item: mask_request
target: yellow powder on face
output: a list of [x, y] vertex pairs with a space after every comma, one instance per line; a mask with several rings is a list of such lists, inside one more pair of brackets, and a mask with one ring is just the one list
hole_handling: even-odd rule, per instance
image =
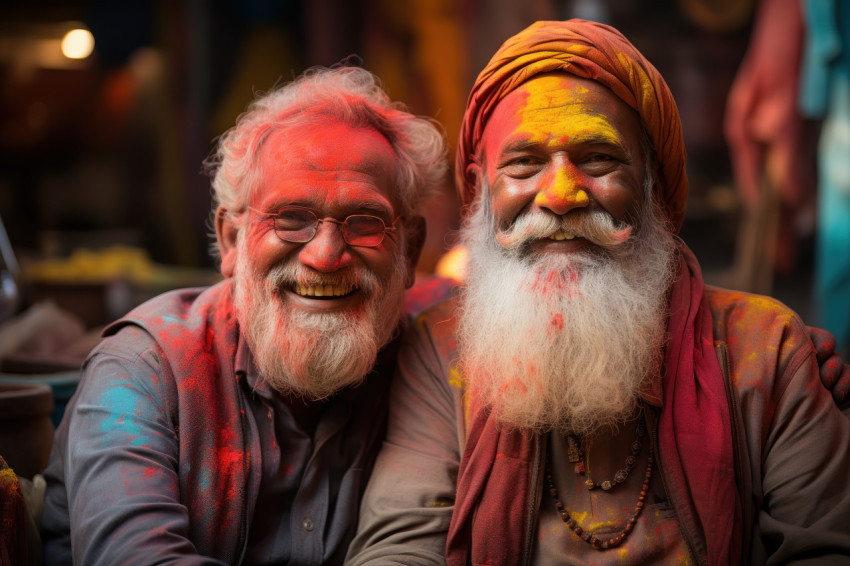
[[558, 172], [555, 183], [553, 183], [548, 191], [540, 191], [535, 197], [534, 201], [538, 206], [545, 207], [551, 206], [559, 202], [572, 202], [578, 205], [586, 205], [589, 201], [589, 196], [584, 190], [580, 189], [576, 190], [576, 181], [569, 172], [563, 170]]
[[531, 141], [541, 143], [557, 143], [565, 141], [582, 141], [593, 140], [615, 144], [621, 143], [622, 137], [603, 112], [607, 104], [596, 97], [582, 84], [572, 84], [570, 88], [564, 88], [565, 78], [560, 76], [542, 76], [528, 82], [521, 88], [527, 95], [515, 114], [517, 125], [513, 133], [522, 135]]
[[[544, 145], [588, 142], [609, 143], [618, 146], [621, 142], [621, 135], [601, 110], [605, 110], [605, 102], [601, 101], [584, 85], [574, 83], [565, 88], [564, 76], [543, 76], [532, 80], [522, 87], [525, 95], [516, 110], [515, 117], [517, 124], [511, 136], [520, 136], [530, 142]], [[580, 206], [589, 203], [589, 194], [577, 187], [576, 171], [567, 168], [558, 170], [549, 191], [540, 191], [534, 199], [538, 206], [551, 206], [558, 202], [570, 202]]]

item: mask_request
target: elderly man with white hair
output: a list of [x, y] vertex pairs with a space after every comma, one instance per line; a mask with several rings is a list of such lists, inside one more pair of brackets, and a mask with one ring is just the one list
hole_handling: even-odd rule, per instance
[[444, 136], [432, 121], [414, 116], [388, 98], [373, 75], [360, 68], [316, 69], [258, 98], [219, 141], [209, 164], [215, 198], [215, 227], [224, 281], [210, 288], [173, 291], [149, 301], [105, 329], [103, 341], [85, 361], [79, 387], [58, 430], [47, 476], [48, 486], [42, 527], [47, 564], [341, 564], [355, 530], [360, 499], [384, 432], [388, 381], [394, 369], [397, 338], [405, 325], [404, 292], [414, 281], [414, 270], [424, 236], [424, 220], [418, 211], [425, 193], [443, 178], [446, 169]]

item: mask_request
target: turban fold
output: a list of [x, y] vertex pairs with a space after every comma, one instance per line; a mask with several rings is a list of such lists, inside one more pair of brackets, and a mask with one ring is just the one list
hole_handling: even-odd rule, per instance
[[519, 86], [537, 74], [549, 72], [562, 72], [599, 82], [637, 112], [652, 142], [658, 163], [658, 194], [674, 230], [678, 231], [684, 218], [688, 188], [685, 166], [686, 156], [679, 114], [671, 92], [659, 72], [621, 33], [609, 26], [594, 22], [575, 19], [561, 22], [553, 21], [537, 22], [505, 42], [477, 78], [468, 99], [458, 143], [456, 163], [456, 180], [461, 201], [465, 206], [475, 199], [477, 188], [473, 165], [484, 129], [490, 116], [499, 102]]

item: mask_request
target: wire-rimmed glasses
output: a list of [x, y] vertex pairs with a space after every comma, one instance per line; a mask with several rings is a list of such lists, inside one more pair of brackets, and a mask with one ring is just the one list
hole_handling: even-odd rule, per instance
[[346, 243], [353, 246], [376, 247], [380, 245], [387, 233], [393, 233], [397, 231], [395, 225], [402, 217], [398, 215], [389, 227], [380, 217], [362, 214], [349, 215], [342, 221], [332, 218], [320, 218], [311, 209], [296, 207], [284, 207], [275, 212], [264, 212], [251, 208], [253, 212], [272, 220], [275, 233], [281, 240], [294, 243], [307, 243], [317, 234], [319, 222], [330, 222], [340, 225], [343, 238]]

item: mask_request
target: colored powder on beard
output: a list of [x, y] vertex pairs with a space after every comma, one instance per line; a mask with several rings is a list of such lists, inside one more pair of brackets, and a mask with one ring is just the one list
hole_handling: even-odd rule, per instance
[[564, 324], [563, 315], [560, 313], [555, 313], [552, 318], [551, 322], [552, 326], [553, 326], [559, 330], [563, 330]]

